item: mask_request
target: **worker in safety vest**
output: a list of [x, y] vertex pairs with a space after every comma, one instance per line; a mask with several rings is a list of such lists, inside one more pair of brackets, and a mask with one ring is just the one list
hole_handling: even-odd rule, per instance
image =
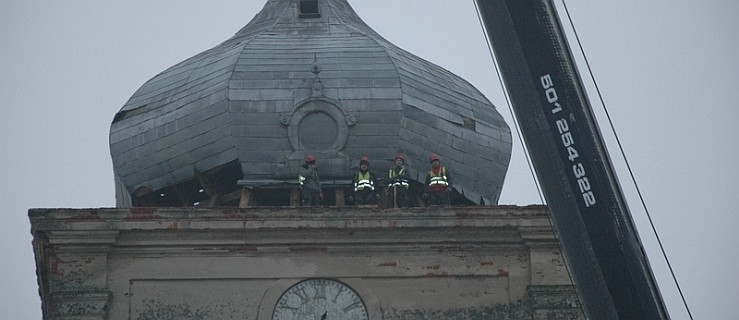
[[451, 176], [446, 167], [440, 165], [440, 160], [438, 155], [434, 153], [430, 155], [429, 161], [430, 159], [431, 169], [427, 173], [425, 181], [425, 190], [423, 196], [426, 205], [450, 205], [450, 195], [452, 188], [452, 183]]
[[388, 185], [387, 204], [387, 208], [395, 208], [399, 207], [408, 208], [408, 203], [407, 196], [409, 185], [409, 173], [404, 167], [404, 156], [400, 154], [396, 154], [394, 161], [395, 167], [389, 170], [388, 175]]
[[301, 205], [304, 206], [320, 205], [320, 203], [323, 199], [323, 196], [320, 184], [320, 180], [318, 174], [318, 167], [316, 163], [315, 157], [311, 155], [307, 155], [305, 159], [305, 163], [301, 165], [298, 178], [301, 192]]
[[374, 173], [369, 170], [369, 161], [367, 155], [361, 158], [359, 165], [359, 171], [357, 171], [352, 180], [353, 193], [350, 197], [350, 203], [354, 203], [356, 205], [365, 205], [376, 204], [379, 196], [375, 191], [377, 185], [377, 181]]

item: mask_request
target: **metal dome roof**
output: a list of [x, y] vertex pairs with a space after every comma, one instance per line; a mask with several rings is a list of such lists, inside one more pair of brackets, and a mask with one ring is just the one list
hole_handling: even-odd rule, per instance
[[[380, 173], [391, 167], [392, 156], [399, 151], [406, 154], [406, 164], [417, 181], [423, 181], [428, 165], [426, 158], [436, 152], [455, 175], [455, 190], [474, 203], [496, 203], [512, 152], [510, 129], [492, 104], [472, 85], [448, 71], [401, 49], [384, 39], [363, 22], [345, 0], [269, 0], [261, 12], [231, 38], [216, 46], [167, 69], [144, 84], [117, 113], [111, 126], [110, 144], [117, 184], [118, 206], [128, 206], [136, 200], [193, 180], [210, 193], [229, 192], [238, 182], [294, 180], [305, 153], [313, 153], [321, 165], [323, 179], [345, 179], [351, 176], [360, 156], [388, 161], [373, 161], [373, 170]], [[203, 173], [214, 173], [208, 181], [202, 181]]]

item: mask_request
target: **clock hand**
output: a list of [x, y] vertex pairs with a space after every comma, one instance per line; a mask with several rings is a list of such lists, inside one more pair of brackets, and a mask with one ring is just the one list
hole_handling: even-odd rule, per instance
[[327, 320], [327, 311], [325, 312], [324, 313], [321, 318], [321, 320]]

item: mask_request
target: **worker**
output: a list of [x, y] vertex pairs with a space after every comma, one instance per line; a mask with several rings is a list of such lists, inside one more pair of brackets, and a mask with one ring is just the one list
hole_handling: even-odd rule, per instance
[[404, 167], [405, 157], [401, 154], [396, 154], [394, 161], [395, 167], [389, 170], [388, 175], [388, 181], [387, 208], [395, 208], [399, 207], [408, 208], [407, 192], [409, 187], [409, 176], [408, 172]]
[[301, 197], [301, 206], [309, 206], [320, 205], [320, 203], [323, 199], [323, 196], [320, 184], [320, 180], [318, 174], [318, 168], [315, 157], [309, 154], [305, 158], [305, 163], [301, 165], [299, 172], [299, 181]]
[[450, 195], [452, 188], [452, 184], [451, 176], [446, 167], [440, 165], [440, 159], [438, 155], [434, 153], [432, 153], [429, 158], [431, 169], [427, 173], [425, 181], [425, 188], [423, 196], [423, 199], [427, 205], [450, 205]]
[[352, 180], [353, 193], [350, 197], [350, 203], [354, 203], [356, 205], [367, 205], [376, 204], [379, 196], [375, 191], [377, 184], [376, 176], [369, 169], [369, 160], [367, 156], [361, 158], [359, 165], [359, 170], [354, 176]]

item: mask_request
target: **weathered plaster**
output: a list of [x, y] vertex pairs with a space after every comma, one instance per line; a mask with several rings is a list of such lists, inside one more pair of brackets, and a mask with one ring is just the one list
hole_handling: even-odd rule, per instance
[[570, 282], [544, 207], [497, 207], [459, 207], [395, 210], [347, 207], [279, 208], [234, 208], [36, 209], [30, 211], [40, 289], [45, 319], [270, 319], [275, 304], [282, 292], [299, 281], [309, 278], [329, 278], [342, 281], [354, 289], [362, 298], [372, 319], [579, 319], [581, 312], [577, 296]]

